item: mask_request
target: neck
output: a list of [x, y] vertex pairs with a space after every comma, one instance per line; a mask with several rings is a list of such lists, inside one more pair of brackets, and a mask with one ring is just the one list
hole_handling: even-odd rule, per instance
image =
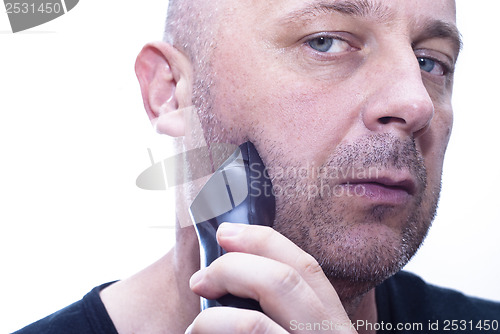
[[184, 333], [185, 329], [191, 324], [200, 311], [200, 297], [192, 292], [189, 286], [189, 281], [191, 276], [200, 269], [200, 256], [198, 239], [193, 225], [188, 227], [178, 228], [176, 232], [176, 244], [173, 251], [173, 270], [169, 272], [172, 278], [174, 278], [176, 285], [172, 288], [177, 296], [177, 305], [172, 308], [171, 313], [176, 321], [177, 327], [180, 333]]
[[[349, 318], [353, 324], [363, 321], [364, 323], [375, 324], [378, 319], [376, 304], [374, 282], [354, 282], [350, 279], [330, 278], [330, 282], [335, 289]], [[358, 333], [375, 333], [375, 331], [364, 331], [363, 328], [359, 328]]]
[[101, 291], [101, 298], [116, 328], [119, 333], [146, 333], [150, 334], [177, 333], [184, 333], [187, 328], [198, 314], [200, 309], [200, 298], [189, 289], [189, 280], [192, 274], [199, 269], [199, 252], [198, 243], [194, 227], [190, 226], [183, 228], [177, 228], [177, 243], [163, 258], [135, 275], [129, 278], [114, 284]]
[[[362, 321], [363, 323], [368, 324], [374, 324], [378, 321], [377, 313], [375, 297], [375, 290], [373, 287], [369, 292], [353, 301], [349, 305], [343, 304], [353, 324], [356, 324]], [[373, 326], [365, 326], [357, 329], [358, 334], [374, 334], [377, 332], [373, 330], [371, 331], [365, 329]]]

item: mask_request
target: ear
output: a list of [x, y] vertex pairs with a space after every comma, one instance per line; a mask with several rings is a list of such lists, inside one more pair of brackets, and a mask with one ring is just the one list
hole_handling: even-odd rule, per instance
[[149, 118], [157, 132], [175, 137], [184, 135], [185, 131], [185, 124], [183, 112], [187, 107], [191, 106], [192, 82], [192, 67], [189, 60], [186, 56], [169, 44], [162, 42], [154, 42], [146, 45], [139, 54], [136, 61], [135, 70], [140, 84], [142, 96], [145, 108]]

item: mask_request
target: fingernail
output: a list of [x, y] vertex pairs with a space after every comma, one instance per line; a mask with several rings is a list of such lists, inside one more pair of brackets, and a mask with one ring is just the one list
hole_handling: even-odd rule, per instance
[[190, 279], [189, 284], [191, 288], [193, 287], [201, 281], [204, 275], [205, 268], [199, 270], [192, 275]]
[[240, 232], [246, 228], [246, 224], [229, 223], [225, 223], [227, 222], [223, 223], [219, 226], [218, 231], [219, 236], [226, 237], [230, 237], [235, 236], [240, 233]]

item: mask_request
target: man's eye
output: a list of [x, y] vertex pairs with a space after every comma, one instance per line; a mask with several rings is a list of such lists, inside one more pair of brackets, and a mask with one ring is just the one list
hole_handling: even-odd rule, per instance
[[328, 53], [338, 53], [346, 51], [350, 49], [350, 45], [346, 42], [335, 38], [327, 37], [319, 37], [312, 39], [307, 42], [310, 47], [315, 50], [319, 52]]
[[445, 74], [446, 70], [443, 65], [442, 65], [438, 62], [432, 59], [428, 58], [421, 57], [417, 57], [418, 62], [421, 69], [422, 70], [431, 74], [441, 76]]

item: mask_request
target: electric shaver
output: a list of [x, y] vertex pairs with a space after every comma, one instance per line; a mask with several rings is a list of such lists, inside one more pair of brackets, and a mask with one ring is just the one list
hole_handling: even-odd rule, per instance
[[[259, 225], [272, 226], [275, 218], [275, 199], [272, 189], [272, 184], [266, 169], [254, 145], [250, 142], [245, 142], [218, 168], [195, 198], [190, 207], [190, 213], [193, 220], [200, 244], [201, 268], [209, 266], [213, 261], [225, 253], [216, 240], [216, 232], [220, 224], [224, 222], [233, 223], [242, 223], [252, 225]], [[262, 311], [257, 301], [238, 297], [228, 294], [216, 300], [201, 299], [201, 310], [215, 306], [229, 306]]]

